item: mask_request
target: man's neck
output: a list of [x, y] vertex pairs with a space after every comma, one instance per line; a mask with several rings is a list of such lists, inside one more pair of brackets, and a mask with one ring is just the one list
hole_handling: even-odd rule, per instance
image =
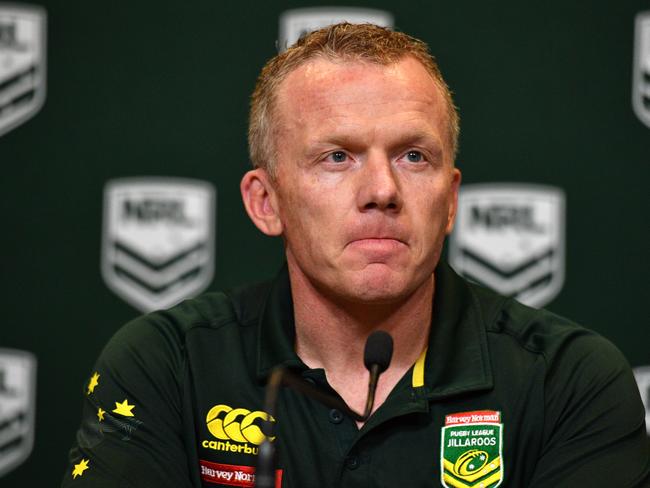
[[368, 335], [375, 330], [383, 330], [390, 333], [394, 341], [394, 351], [390, 367], [381, 377], [377, 391], [375, 409], [379, 407], [399, 380], [418, 358], [427, 344], [430, 329], [434, 286], [433, 275], [409, 296], [395, 303], [383, 304], [354, 303], [335, 299], [325, 295], [315, 288], [304, 274], [289, 266], [296, 328], [296, 353], [309, 368], [324, 368], [329, 383], [354, 410], [361, 411], [365, 402], [368, 373], [363, 363], [364, 346]]

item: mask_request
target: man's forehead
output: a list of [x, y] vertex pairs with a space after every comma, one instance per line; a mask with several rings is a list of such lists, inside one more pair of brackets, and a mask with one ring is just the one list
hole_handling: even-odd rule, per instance
[[291, 97], [302, 92], [310, 92], [312, 96], [317, 95], [334, 82], [338, 85], [382, 77], [397, 83], [403, 84], [405, 88], [418, 89], [431, 92], [431, 94], [439, 95], [439, 89], [433, 77], [427, 70], [423, 64], [413, 57], [409, 56], [401, 58], [395, 62], [384, 64], [357, 59], [332, 59], [320, 56], [306, 61], [290, 72], [280, 84], [278, 91], [278, 98]]
[[382, 107], [399, 105], [404, 111], [411, 110], [422, 114], [427, 113], [433, 124], [447, 125], [447, 114], [446, 103], [441, 91], [429, 73], [418, 60], [408, 57], [387, 65], [355, 60], [334, 60], [319, 58], [308, 61], [289, 74], [278, 89], [274, 116], [276, 129], [297, 129], [305, 124], [324, 123], [324, 118], [332, 120], [340, 116], [344, 117], [352, 111], [357, 114], [373, 117], [382, 115]]
[[[387, 144], [393, 139], [401, 139], [414, 132], [428, 132], [431, 139], [438, 140], [446, 148], [445, 152], [452, 160], [449, 133], [449, 107], [441, 89], [427, 69], [416, 58], [406, 57], [387, 65], [357, 60], [333, 60], [325, 58], [317, 58], [309, 60], [287, 75], [278, 89], [273, 114], [275, 137], [285, 141], [290, 140], [304, 144], [310, 144], [342, 134], [349, 136], [368, 137], [382, 133], [386, 138], [382, 141]], [[392, 126], [390, 132], [374, 132], [379, 128], [386, 128]]]

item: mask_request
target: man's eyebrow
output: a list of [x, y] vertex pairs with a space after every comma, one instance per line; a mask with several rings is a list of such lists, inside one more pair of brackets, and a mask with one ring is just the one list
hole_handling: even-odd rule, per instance
[[[406, 146], [410, 144], [420, 144], [429, 146], [433, 146], [436, 150], [441, 149], [442, 143], [440, 138], [426, 131], [417, 131], [411, 132], [407, 131], [403, 134], [396, 134], [389, 143], [392, 146]], [[338, 146], [347, 146], [362, 145], [358, 135], [343, 132], [337, 133], [336, 130], [314, 137], [309, 143], [309, 147]]]
[[342, 147], [355, 149], [355, 146], [360, 146], [359, 137], [344, 133], [327, 132], [314, 138], [307, 143], [307, 151], [310, 153], [317, 153], [321, 151], [330, 149], [334, 147]]
[[419, 143], [427, 145], [433, 145], [438, 149], [441, 145], [441, 140], [437, 137], [430, 133], [425, 131], [418, 131], [414, 132], [409, 132], [403, 135], [402, 141], [405, 145]]

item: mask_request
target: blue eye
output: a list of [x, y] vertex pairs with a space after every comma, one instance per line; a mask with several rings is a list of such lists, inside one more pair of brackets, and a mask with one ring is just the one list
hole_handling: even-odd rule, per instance
[[406, 155], [407, 161], [415, 163], [420, 162], [423, 160], [423, 156], [421, 152], [417, 151], [408, 151]]
[[330, 154], [332, 161], [339, 163], [344, 162], [347, 160], [347, 155], [345, 152], [341, 151], [336, 151]]

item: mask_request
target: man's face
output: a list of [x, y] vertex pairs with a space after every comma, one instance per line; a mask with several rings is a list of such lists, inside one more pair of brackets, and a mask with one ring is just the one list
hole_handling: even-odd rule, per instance
[[430, 277], [438, 261], [444, 237], [451, 230], [455, 213], [460, 173], [454, 168], [447, 130], [447, 107], [438, 87], [422, 65], [412, 57], [388, 66], [357, 62], [337, 63], [321, 59], [311, 61], [290, 73], [279, 87], [275, 116], [279, 129], [276, 138], [277, 168], [273, 199], [282, 227], [291, 273], [299, 273], [320, 292], [356, 302], [373, 303], [391, 303], [409, 296]]

